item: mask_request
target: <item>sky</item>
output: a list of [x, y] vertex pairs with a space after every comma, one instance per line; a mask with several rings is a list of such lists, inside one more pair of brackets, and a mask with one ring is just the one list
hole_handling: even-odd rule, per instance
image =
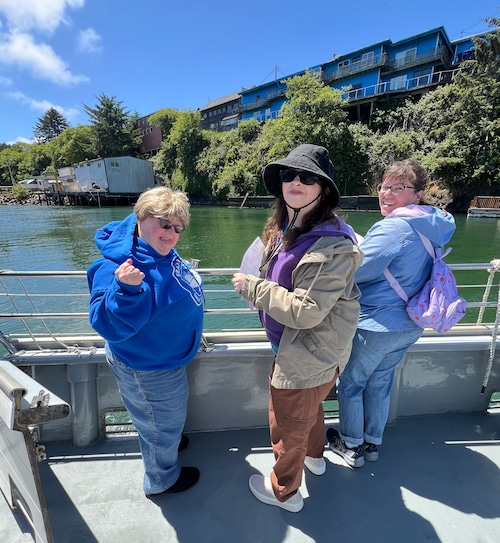
[[144, 116], [163, 108], [195, 110], [218, 98], [295, 73], [372, 44], [389, 39], [392, 43], [443, 25], [451, 41], [483, 32], [489, 28], [482, 20], [491, 17], [500, 18], [500, 0], [420, 0], [416, 3], [397, 0], [359, 0], [352, 2], [333, 0], [255, 0], [248, 2], [215, 0], [0, 0], [0, 143], [31, 142], [35, 125], [48, 109], [55, 108], [66, 118], [71, 126], [90, 124], [84, 105], [95, 108], [101, 95], [115, 98], [127, 111]]

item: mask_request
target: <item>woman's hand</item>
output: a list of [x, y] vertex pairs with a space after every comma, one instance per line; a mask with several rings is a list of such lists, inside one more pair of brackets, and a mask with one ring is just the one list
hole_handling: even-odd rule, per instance
[[137, 268], [132, 265], [132, 259], [128, 259], [119, 266], [115, 272], [115, 275], [120, 282], [128, 285], [139, 286], [144, 278], [145, 274]]
[[234, 274], [232, 279], [232, 283], [236, 292], [240, 293], [244, 282], [246, 278], [246, 275], [242, 273], [238, 272]]

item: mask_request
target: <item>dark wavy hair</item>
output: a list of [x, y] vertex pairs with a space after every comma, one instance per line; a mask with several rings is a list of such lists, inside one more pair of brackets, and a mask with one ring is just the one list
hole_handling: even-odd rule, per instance
[[[311, 230], [315, 227], [326, 222], [330, 222], [333, 224], [338, 224], [338, 217], [335, 211], [337, 203], [336, 198], [330, 192], [329, 188], [321, 181], [322, 191], [319, 197], [319, 203], [315, 206], [304, 216], [300, 227], [295, 227], [284, 235], [282, 242], [284, 246], [290, 245], [301, 235]], [[282, 234], [282, 229], [286, 225], [288, 217], [288, 209], [281, 191], [273, 204], [273, 213], [266, 222], [263, 234], [263, 241], [266, 243], [271, 240], [275, 242], [278, 237]]]

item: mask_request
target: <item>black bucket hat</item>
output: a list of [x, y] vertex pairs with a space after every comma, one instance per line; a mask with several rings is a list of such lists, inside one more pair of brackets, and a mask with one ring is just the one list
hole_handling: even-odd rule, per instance
[[328, 152], [324, 147], [311, 144], [302, 144], [291, 151], [284, 159], [272, 162], [263, 168], [262, 172], [262, 176], [267, 189], [270, 194], [277, 196], [281, 193], [281, 182], [279, 174], [280, 170], [291, 168], [307, 172], [317, 176], [326, 181], [326, 185], [329, 187], [334, 200], [336, 200], [335, 207], [339, 204], [340, 194], [333, 180], [334, 174], [334, 167], [329, 158]]

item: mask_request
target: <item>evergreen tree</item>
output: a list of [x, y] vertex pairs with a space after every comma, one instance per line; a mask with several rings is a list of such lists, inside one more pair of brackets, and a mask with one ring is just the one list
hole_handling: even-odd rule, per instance
[[84, 108], [89, 117], [93, 134], [93, 148], [94, 156], [99, 156], [103, 158], [118, 156], [137, 156], [139, 153], [139, 147], [141, 140], [140, 130], [136, 127], [137, 114], [133, 115], [122, 107], [122, 102], [117, 101], [115, 97], [111, 97], [101, 94], [98, 98], [98, 103], [94, 109], [84, 104]]
[[34, 138], [37, 143], [46, 143], [54, 139], [70, 126], [65, 117], [54, 108], [51, 107], [43, 116], [39, 118], [34, 130]]

